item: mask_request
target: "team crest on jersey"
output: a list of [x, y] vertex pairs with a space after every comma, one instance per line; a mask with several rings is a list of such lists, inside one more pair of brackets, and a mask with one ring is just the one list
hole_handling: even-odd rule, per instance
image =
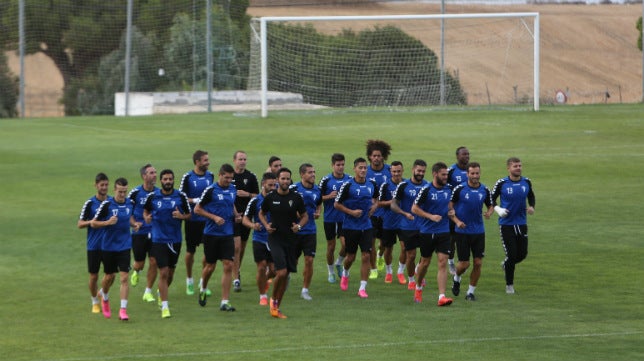
[[243, 181], [246, 186], [248, 183], [248, 179], [244, 179]]
[[288, 204], [289, 202], [289, 207], [292, 207], [293, 206], [293, 202], [294, 201], [290, 200], [289, 200]]

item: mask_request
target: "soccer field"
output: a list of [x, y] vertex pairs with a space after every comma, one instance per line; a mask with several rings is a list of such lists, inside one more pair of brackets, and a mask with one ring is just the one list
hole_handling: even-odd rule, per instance
[[[644, 284], [641, 180], [644, 176], [644, 106], [636, 104], [546, 107], [539, 111], [442, 111], [418, 113], [272, 112], [266, 120], [252, 114], [222, 113], [132, 118], [96, 117], [0, 120], [0, 166], [3, 183], [0, 199], [0, 329], [0, 352], [3, 360], [245, 360], [265, 358], [279, 360], [597, 360], [644, 360], [644, 306], [641, 289]], [[348, 292], [341, 292], [338, 285], [326, 283], [325, 240], [320, 227], [311, 302], [300, 299], [301, 273], [293, 275], [282, 308], [288, 320], [271, 319], [267, 309], [258, 305], [252, 249], [248, 247], [242, 268], [243, 292], [230, 295], [236, 313], [218, 311], [220, 265], [210, 281], [213, 297], [204, 309], [197, 304], [197, 296], [185, 296], [185, 266], [180, 260], [169, 297], [173, 318], [161, 319], [157, 304], [142, 302], [143, 285], [130, 289], [129, 323], [92, 314], [87, 284], [85, 231], [75, 228], [81, 206], [95, 191], [92, 180], [98, 171], [107, 173], [111, 181], [124, 175], [133, 187], [141, 183], [137, 168], [150, 161], [158, 170], [171, 167], [178, 176], [192, 168], [191, 154], [197, 149], [208, 150], [213, 172], [240, 148], [248, 152], [248, 168], [259, 175], [266, 169], [269, 155], [279, 155], [294, 172], [303, 161], [315, 165], [318, 179], [330, 172], [330, 155], [335, 152], [345, 153], [350, 175], [352, 160], [365, 154], [365, 140], [375, 138], [386, 140], [394, 147], [388, 161], [402, 160], [408, 178], [413, 160], [455, 162], [454, 150], [463, 144], [469, 148], [472, 160], [482, 163], [482, 182], [491, 187], [498, 178], [506, 175], [505, 159], [517, 155], [523, 162], [524, 175], [532, 179], [537, 201], [535, 214], [529, 217], [530, 245], [528, 258], [516, 268], [515, 295], [506, 295], [500, 263], [503, 257], [495, 216], [487, 222], [487, 247], [475, 302], [465, 302], [463, 292], [449, 308], [436, 307], [435, 257], [430, 265], [424, 303], [414, 304], [412, 292], [397, 284], [384, 284], [382, 277], [369, 283], [369, 299], [357, 298], [357, 268]], [[111, 289], [112, 308], [117, 307], [117, 284]]]

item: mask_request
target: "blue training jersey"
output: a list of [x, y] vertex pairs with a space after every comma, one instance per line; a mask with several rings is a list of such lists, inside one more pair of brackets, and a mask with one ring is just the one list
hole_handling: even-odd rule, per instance
[[[399, 207], [406, 212], [411, 213], [411, 208], [417, 196], [423, 188], [429, 184], [424, 178], [421, 183], [417, 184], [408, 179], [400, 183], [399, 183], [394, 193], [394, 197], [398, 202]], [[421, 217], [414, 215], [414, 220], [410, 220], [401, 215], [400, 224], [400, 229], [403, 230], [417, 231], [420, 229]]]
[[[397, 213], [393, 212], [389, 206], [383, 208], [383, 229], [390, 230], [396, 230], [400, 229], [400, 222], [403, 217], [402, 215]], [[378, 201], [390, 201], [393, 199], [397, 186], [401, 183], [395, 184], [390, 178], [388, 181], [382, 184], [379, 190], [378, 195]]]
[[453, 188], [462, 183], [468, 181], [467, 172], [467, 168], [463, 169], [460, 168], [457, 163], [451, 165], [448, 169], [448, 182]]
[[335, 201], [342, 204], [346, 207], [353, 210], [361, 209], [363, 214], [359, 217], [355, 217], [345, 214], [345, 218], [343, 224], [343, 229], [358, 230], [362, 231], [372, 228], [372, 224], [369, 215], [369, 211], [373, 204], [374, 198], [377, 198], [376, 186], [373, 181], [367, 180], [363, 183], [358, 182], [354, 178], [344, 183], [337, 195]]
[[173, 217], [172, 214], [176, 209], [185, 215], [191, 212], [187, 197], [185, 194], [174, 189], [171, 194], [166, 195], [159, 189], [149, 195], [145, 203], [144, 208], [150, 212], [152, 216], [152, 231], [151, 229], [152, 242], [159, 243], [180, 243], [182, 240], [182, 235], [181, 228], [182, 220]]
[[113, 197], [109, 197], [106, 201], [102, 202], [95, 216], [95, 220], [105, 221], [116, 215], [118, 219], [116, 224], [102, 227], [105, 231], [101, 244], [101, 250], [106, 251], [117, 252], [131, 249], [132, 245], [130, 230], [130, 218], [132, 217], [134, 204], [132, 200], [128, 198], [122, 203], [118, 203]]
[[[322, 196], [328, 195], [334, 191], [339, 191], [343, 184], [352, 178], [345, 173], [342, 178], [335, 178], [332, 172], [321, 179], [318, 186], [319, 186]], [[334, 206], [335, 198], [331, 198], [323, 202], [324, 212], [323, 217], [325, 222], [330, 223], [343, 222], [345, 214], [335, 209]]]
[[[367, 171], [366, 178], [371, 181], [375, 182], [376, 190], [379, 190], [380, 186], [384, 183], [391, 178], [390, 165], [388, 164], [384, 164], [383, 168], [377, 171], [372, 169], [371, 165], [368, 166]], [[377, 208], [373, 215], [374, 216], [382, 217], [384, 213], [384, 209], [381, 208]]]
[[448, 205], [452, 194], [451, 186], [448, 184], [440, 188], [436, 188], [433, 183], [429, 183], [426, 187], [422, 188], [415, 201], [416, 205], [426, 212], [437, 215], [442, 217], [439, 222], [435, 222], [429, 219], [420, 216], [420, 233], [427, 234], [449, 233]]
[[[95, 251], [101, 249], [101, 242], [105, 231], [104, 227], [96, 229], [89, 226], [87, 228], [87, 251]], [[94, 196], [86, 201], [83, 206], [80, 213], [79, 219], [83, 221], [89, 221], [93, 219], [96, 214], [98, 209], [102, 202]]]
[[[254, 243], [255, 242], [266, 244], [268, 243], [268, 233], [264, 227], [259, 220], [258, 214], [264, 200], [264, 196], [260, 193], [255, 197], [253, 197], [247, 205], [244, 215], [254, 222], [260, 224], [260, 230], [253, 230], [253, 235], [252, 239]], [[270, 214], [266, 214], [267, 221], [270, 223]]]
[[499, 217], [498, 221], [499, 225], [527, 225], [526, 208], [526, 198], [528, 205], [535, 207], [535, 197], [533, 191], [531, 182], [529, 178], [523, 177], [517, 181], [512, 181], [509, 177], [505, 177], [498, 180], [495, 185], [492, 192], [492, 200], [496, 205], [496, 201], [500, 196], [500, 207], [507, 209], [509, 214], [505, 217]]
[[472, 234], [481, 234], [485, 233], [484, 224], [482, 213], [482, 208], [484, 205], [488, 207], [492, 207], [492, 199], [490, 190], [482, 183], [477, 187], [472, 187], [466, 182], [460, 184], [454, 188], [451, 198], [456, 215], [461, 221], [465, 223], [466, 227], [462, 229], [455, 226], [455, 233]]
[[316, 221], [314, 217], [314, 214], [318, 206], [322, 204], [321, 193], [320, 188], [314, 184], [311, 188], [307, 188], [301, 183], [303, 182], [299, 182], [291, 186], [292, 189], [301, 194], [304, 200], [305, 205], [308, 216], [308, 221], [306, 225], [302, 227], [302, 229], [297, 233], [302, 235], [315, 234], [317, 233]]
[[[206, 188], [214, 183], [214, 174], [207, 170], [203, 175], [198, 175], [192, 170], [183, 175], [179, 187], [179, 191], [185, 194], [189, 199], [200, 198]], [[194, 214], [194, 207], [192, 207], [190, 219], [187, 221], [200, 222], [205, 222], [207, 218]]]
[[222, 217], [225, 221], [223, 225], [217, 225], [212, 219], [207, 219], [203, 234], [215, 236], [234, 236], [234, 204], [236, 196], [236, 187], [231, 183], [227, 188], [223, 188], [217, 183], [214, 184], [205, 189], [201, 197], [198, 202], [206, 211], [217, 216]]
[[143, 235], [150, 236], [152, 227], [151, 224], [147, 224], [143, 218], [143, 208], [145, 201], [149, 194], [151, 194], [160, 189], [156, 187], [150, 192], [146, 191], [143, 187], [143, 185], [139, 185], [131, 190], [127, 197], [134, 202], [134, 209], [133, 213], [135, 221], [141, 223], [141, 226], [138, 231], [131, 233], [134, 235]]

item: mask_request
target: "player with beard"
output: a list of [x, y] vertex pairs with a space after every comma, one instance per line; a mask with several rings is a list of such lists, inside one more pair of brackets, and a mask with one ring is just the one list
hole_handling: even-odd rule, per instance
[[171, 317], [168, 302], [168, 289], [172, 282], [180, 253], [182, 241], [182, 232], [181, 227], [182, 221], [189, 219], [191, 214], [188, 198], [184, 193], [174, 189], [174, 174], [172, 170], [165, 169], [159, 174], [162, 188], [150, 194], [145, 201], [144, 210], [145, 223], [151, 224], [152, 244], [150, 254], [156, 261], [159, 271], [159, 280], [158, 284], [159, 292], [158, 298], [161, 306], [162, 319]]
[[413, 300], [418, 303], [422, 302], [423, 281], [434, 251], [437, 255], [438, 270], [437, 275], [437, 284], [439, 292], [438, 306], [446, 306], [451, 304], [453, 300], [445, 296], [445, 292], [447, 280], [447, 260], [451, 251], [448, 215], [448, 206], [452, 192], [451, 187], [447, 182], [447, 165], [442, 162], [437, 162], [432, 167], [432, 182], [420, 191], [412, 207], [412, 213], [420, 217], [420, 245], [421, 259], [418, 265], [416, 289]]
[[[420, 282], [416, 278], [416, 257], [417, 249], [420, 245], [420, 219], [412, 213], [412, 207], [415, 200], [422, 188], [429, 184], [424, 178], [426, 171], [426, 162], [420, 158], [414, 161], [411, 178], [400, 183], [396, 189], [390, 206], [392, 211], [398, 214], [402, 215], [399, 226], [401, 231], [401, 238], [404, 242], [406, 257], [406, 267], [409, 280], [408, 287], [409, 290], [415, 290], [417, 282]], [[399, 282], [403, 284], [402, 279], [399, 278]]]
[[273, 283], [273, 293], [270, 302], [270, 313], [273, 318], [287, 318], [280, 309], [288, 282], [289, 274], [297, 271], [297, 262], [295, 246], [295, 237], [308, 222], [308, 215], [303, 197], [298, 193], [290, 189], [292, 172], [287, 168], [283, 168], [278, 171], [278, 188], [267, 195], [262, 204], [259, 214], [260, 221], [269, 234], [268, 241], [275, 267], [275, 275]]

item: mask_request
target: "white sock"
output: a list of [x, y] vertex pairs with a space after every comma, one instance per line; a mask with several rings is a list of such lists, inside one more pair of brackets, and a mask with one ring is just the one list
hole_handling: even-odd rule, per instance
[[441, 299], [445, 297], [445, 294], [440, 294], [438, 299], [440, 300]]
[[366, 290], [367, 282], [368, 281], [365, 281], [361, 280], [360, 282], [360, 286], [359, 290]]
[[385, 266], [386, 272], [388, 274], [392, 274], [392, 265], [390, 264]]
[[302, 288], [301, 293], [308, 293], [309, 289], [308, 291], [308, 288]]
[[194, 283], [194, 282], [193, 278], [189, 277], [191, 278], [186, 278], [186, 284], [189, 285], [193, 285]]
[[469, 285], [468, 292], [466, 293], [470, 294], [474, 294], [476, 287], [476, 286]]
[[414, 276], [410, 276], [409, 278], [408, 276], [408, 281], [409, 283], [414, 282], [415, 282], [415, 278]]
[[199, 283], [199, 287], [202, 288], [203, 283], [203, 279], [201, 278], [200, 277]]
[[168, 303], [168, 301], [162, 301], [162, 309], [167, 309], [169, 308]]
[[450, 265], [454, 265], [454, 260], [452, 259], [448, 259], [448, 264]]
[[127, 308], [128, 300], [126, 299], [121, 299], [120, 302], [120, 307], [124, 309]]
[[343, 267], [342, 276], [345, 277], [349, 277], [349, 270], [348, 270], [344, 268]]
[[397, 273], [400, 274], [404, 273], [406, 265], [404, 264], [399, 262], [399, 265]]
[[335, 272], [333, 263], [332, 265], [327, 265], [329, 275], [330, 274], [334, 274]]
[[228, 304], [229, 302], [229, 300], [221, 300], [221, 304], [220, 305]]
[[104, 301], [109, 301], [109, 294], [102, 291], [101, 290], [102, 297]]
[[92, 304], [97, 304], [99, 303], [99, 299], [98, 296], [96, 297], [91, 297]]
[[342, 265], [345, 258], [344, 256], [338, 256], [338, 257], [335, 263], [337, 265]]
[[152, 293], [152, 290], [150, 288], [146, 288], [144, 292], [145, 293]]
[[453, 280], [456, 282], [460, 282], [461, 280], [461, 276], [457, 275], [454, 275]]

